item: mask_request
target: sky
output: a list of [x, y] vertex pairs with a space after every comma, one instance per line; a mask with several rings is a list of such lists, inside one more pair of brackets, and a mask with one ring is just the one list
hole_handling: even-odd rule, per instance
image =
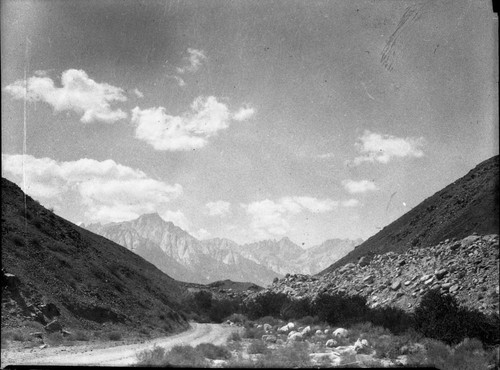
[[332, 238], [366, 239], [483, 161], [498, 153], [498, 19], [487, 0], [391, 1], [244, 0], [166, 1], [93, 0], [75, 1], [3, 0], [1, 6], [2, 176], [12, 180], [39, 202], [75, 224], [121, 222], [154, 212], [201, 239], [220, 237], [243, 243], [286, 237], [306, 248]]

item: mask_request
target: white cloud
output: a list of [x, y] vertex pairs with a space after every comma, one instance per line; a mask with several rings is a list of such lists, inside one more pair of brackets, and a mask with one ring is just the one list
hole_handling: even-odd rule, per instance
[[190, 233], [193, 235], [193, 236], [200, 240], [207, 239], [211, 237], [212, 235], [210, 232], [205, 229], [202, 228], [195, 232]]
[[[182, 194], [182, 186], [178, 184], [172, 185], [150, 178], [142, 171], [118, 164], [112, 160], [98, 161], [86, 158], [75, 161], [59, 162], [49, 158], [36, 158], [30, 155], [24, 155], [24, 162], [27, 188], [26, 192], [35, 198], [41, 198], [54, 204], [63, 204], [68, 199], [77, 199], [78, 204], [83, 210], [86, 221], [97, 222], [104, 222], [123, 221], [133, 219], [144, 213], [150, 213], [164, 209], [169, 202]], [[23, 155], [8, 155], [2, 154], [2, 160], [4, 176], [19, 184], [23, 184]]]
[[252, 117], [255, 113], [255, 109], [251, 107], [241, 107], [237, 112], [233, 114], [233, 119], [237, 121], [244, 121]]
[[319, 199], [311, 197], [293, 197], [282, 197], [277, 202], [267, 199], [260, 201], [253, 202], [249, 204], [240, 204], [252, 218], [250, 226], [257, 238], [268, 238], [274, 236], [280, 236], [285, 234], [290, 231], [290, 227], [289, 220], [290, 216], [298, 214], [304, 211], [308, 211], [314, 213], [321, 213], [330, 211], [338, 206], [338, 202], [330, 199]]
[[183, 67], [179, 67], [176, 69], [178, 73], [182, 74], [186, 72], [194, 73], [199, 69], [201, 65], [203, 60], [207, 59], [203, 51], [204, 50], [199, 50], [191, 48], [188, 48], [187, 51], [189, 55], [184, 58], [186, 65]]
[[138, 139], [146, 142], [151, 145], [157, 150], [178, 151], [196, 149], [203, 147], [208, 143], [208, 138], [216, 135], [218, 131], [223, 130], [229, 127], [231, 119], [231, 114], [227, 106], [219, 101], [214, 96], [204, 97], [200, 96], [193, 101], [190, 111], [180, 116], [174, 116], [167, 114], [164, 107], [153, 108], [142, 110], [138, 107], [132, 109], [132, 121], [136, 126], [135, 134]]
[[4, 88], [15, 99], [24, 99], [26, 93], [27, 101], [42, 101], [50, 105], [56, 112], [69, 111], [73, 111], [81, 115], [80, 122], [87, 123], [98, 121], [108, 123], [112, 123], [127, 117], [127, 114], [120, 109], [111, 109], [111, 103], [127, 101], [127, 99], [122, 89], [105, 83], [98, 83], [93, 80], [82, 70], [69, 69], [62, 73], [61, 80], [62, 87], [56, 87], [53, 80], [40, 71], [35, 76], [28, 79], [26, 84], [24, 80], [18, 80]]
[[320, 154], [316, 156], [317, 158], [322, 159], [330, 159], [335, 157], [335, 154], [331, 152], [328, 153]]
[[351, 207], [356, 207], [361, 204], [360, 203], [359, 200], [352, 198], [341, 202], [341, 206], [344, 207], [350, 208]]
[[191, 227], [191, 222], [190, 222], [182, 211], [178, 210], [176, 211], [166, 210], [164, 211], [159, 213], [162, 218], [166, 221], [170, 221], [171, 222], [185, 231], [190, 231]]
[[347, 191], [352, 194], [359, 193], [364, 193], [370, 191], [374, 191], [378, 189], [374, 182], [367, 180], [354, 181], [349, 179], [350, 180], [346, 180], [342, 181], [342, 184]]
[[356, 165], [366, 161], [371, 162], [377, 161], [381, 163], [388, 163], [393, 157], [422, 157], [424, 154], [421, 148], [425, 143], [424, 137], [417, 138], [413, 137], [401, 138], [390, 135], [383, 135], [371, 132], [366, 130], [355, 145], [358, 150], [362, 155], [354, 159], [353, 163]]
[[208, 215], [211, 216], [222, 216], [227, 215], [230, 211], [230, 203], [225, 201], [217, 201], [215, 202], [209, 202], [205, 205], [208, 209]]
[[144, 96], [144, 94], [138, 89], [136, 87], [133, 91], [135, 95], [139, 98], [143, 98]]

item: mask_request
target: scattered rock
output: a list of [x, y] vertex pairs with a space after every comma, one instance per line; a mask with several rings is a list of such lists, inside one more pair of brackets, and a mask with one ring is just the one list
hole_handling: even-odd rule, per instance
[[398, 290], [401, 286], [401, 280], [397, 280], [391, 285], [391, 289], [394, 290]]
[[329, 339], [325, 344], [326, 347], [330, 347], [331, 348], [336, 346], [337, 344], [337, 342], [333, 339]]
[[272, 343], [276, 343], [278, 338], [274, 335], [263, 335], [262, 338], [263, 341]]

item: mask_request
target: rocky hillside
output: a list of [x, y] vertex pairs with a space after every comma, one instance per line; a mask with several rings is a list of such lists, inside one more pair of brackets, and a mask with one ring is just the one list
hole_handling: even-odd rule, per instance
[[312, 298], [322, 292], [334, 293], [343, 292], [352, 295], [357, 294], [366, 297], [370, 307], [385, 306], [395, 306], [411, 312], [427, 290], [437, 288], [442, 292], [454, 295], [461, 304], [488, 313], [499, 311], [499, 234], [490, 235], [471, 235], [461, 239], [448, 239], [427, 248], [412, 248], [398, 254], [392, 251], [375, 255], [370, 260], [362, 258], [358, 263], [347, 263], [343, 267], [318, 276], [302, 275], [289, 275], [277, 281], [270, 287], [256, 294], [264, 294], [269, 291], [282, 292], [292, 297], [299, 298], [307, 297]]
[[181, 281], [204, 284], [227, 279], [240, 282], [248, 281], [261, 286], [267, 286], [277, 277], [282, 277], [287, 273], [317, 273], [352, 250], [361, 240], [356, 241], [336, 239], [329, 240], [320, 245], [305, 250], [286, 238], [279, 240], [268, 240], [240, 246], [232, 240], [217, 238], [200, 241], [172, 223], [163, 220], [158, 213], [143, 215], [137, 219], [131, 221], [106, 224], [92, 224], [84, 227], [117, 243], [138, 254], [174, 278]]
[[64, 327], [96, 330], [106, 325], [126, 325], [129, 331], [150, 327], [172, 332], [188, 327], [179, 302], [185, 291], [184, 287], [138, 255], [104, 238], [79, 227], [47, 210], [30, 197], [25, 195], [18, 186], [2, 177], [2, 328], [18, 327], [27, 321], [37, 321], [45, 325], [55, 319]]
[[244, 257], [237, 251], [238, 245], [231, 241], [223, 239], [214, 239], [207, 241], [200, 241], [172, 223], [163, 220], [158, 213], [143, 215], [137, 219], [130, 221], [103, 225], [97, 224], [86, 226], [86, 228], [120, 244], [156, 265], [159, 269], [181, 281], [205, 284], [220, 280], [228, 279], [241, 282], [249, 281], [261, 285], [270, 284], [274, 278], [280, 275], [269, 269]]
[[479, 164], [466, 175], [425, 200], [408, 212], [357, 247], [356, 249], [334, 263], [319, 274], [324, 274], [332, 271], [348, 263], [355, 263], [363, 256], [369, 258], [376, 254], [381, 254], [391, 251], [399, 254], [412, 248], [432, 246], [451, 237], [460, 239], [475, 232], [479, 234], [496, 234], [500, 232], [499, 225], [499, 156], [497, 155]]

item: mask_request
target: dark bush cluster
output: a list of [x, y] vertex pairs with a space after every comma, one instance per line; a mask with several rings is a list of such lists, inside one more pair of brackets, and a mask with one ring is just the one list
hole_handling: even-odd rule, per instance
[[424, 336], [442, 341], [448, 344], [456, 344], [467, 338], [477, 338], [487, 345], [495, 345], [500, 344], [500, 321], [498, 315], [494, 315], [488, 316], [478, 311], [472, 310], [459, 306], [457, 301], [454, 297], [442, 294], [437, 290], [431, 290], [422, 297], [420, 305], [415, 309], [414, 316], [416, 329], [421, 332]]
[[214, 298], [211, 292], [202, 290], [201, 290], [185, 298], [183, 306], [191, 310], [188, 316], [198, 322], [213, 322], [220, 323], [229, 316], [234, 313], [238, 313], [242, 310], [240, 309], [241, 301], [238, 299], [227, 299], [229, 298], [218, 299]]

